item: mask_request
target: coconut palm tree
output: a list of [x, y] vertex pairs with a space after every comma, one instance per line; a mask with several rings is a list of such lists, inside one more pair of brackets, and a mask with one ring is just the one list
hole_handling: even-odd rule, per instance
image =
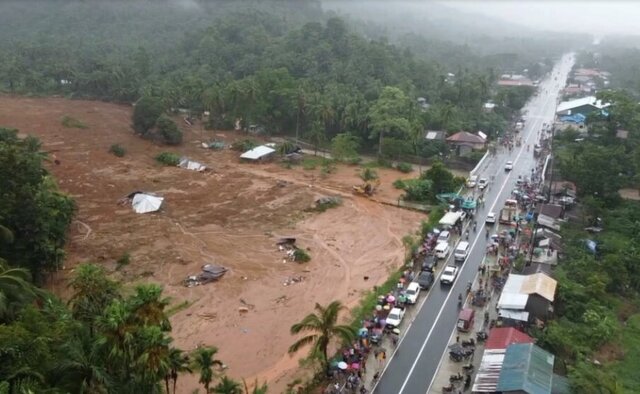
[[320, 355], [323, 366], [327, 367], [328, 361], [327, 351], [330, 341], [337, 337], [345, 341], [352, 341], [356, 335], [355, 329], [347, 325], [337, 325], [338, 316], [340, 311], [344, 309], [340, 301], [334, 301], [325, 307], [316, 303], [315, 307], [316, 313], [312, 313], [308, 315], [299, 322], [293, 325], [290, 330], [293, 335], [303, 332], [311, 332], [312, 334], [304, 336], [291, 345], [289, 349], [290, 354], [297, 352], [299, 349], [307, 345], [313, 345], [312, 354]]
[[13, 317], [17, 307], [29, 302], [38, 297], [41, 293], [30, 281], [30, 275], [29, 270], [22, 268], [10, 268], [5, 261], [0, 260], [0, 323], [4, 322]]
[[223, 376], [220, 381], [212, 390], [213, 393], [220, 394], [243, 394], [242, 385], [238, 382], [226, 376]]
[[200, 375], [199, 383], [203, 384], [206, 393], [209, 393], [209, 387], [214, 377], [214, 372], [213, 368], [217, 366], [221, 367], [223, 365], [221, 361], [214, 358], [218, 350], [216, 347], [201, 347], [196, 350], [193, 356], [192, 368], [198, 371]]
[[168, 317], [166, 314], [165, 309], [170, 303], [168, 298], [161, 298], [162, 292], [162, 288], [155, 284], [142, 284], [135, 287], [135, 294], [131, 299], [130, 304], [133, 318], [139, 325], [156, 325], [160, 327], [165, 331], [171, 331], [171, 326]]
[[169, 394], [169, 382], [172, 381], [173, 383], [173, 393], [175, 394], [176, 390], [177, 382], [179, 374], [184, 372], [193, 373], [189, 365], [189, 359], [188, 355], [184, 353], [181, 349], [175, 348], [170, 348], [167, 358], [167, 363], [168, 369], [165, 376], [165, 382], [167, 394]]
[[64, 355], [58, 362], [57, 366], [54, 370], [60, 381], [61, 386], [70, 392], [105, 393], [109, 391], [112, 380], [104, 365], [103, 360], [96, 342], [92, 339], [92, 335], [86, 330], [81, 330], [62, 346], [61, 350]]

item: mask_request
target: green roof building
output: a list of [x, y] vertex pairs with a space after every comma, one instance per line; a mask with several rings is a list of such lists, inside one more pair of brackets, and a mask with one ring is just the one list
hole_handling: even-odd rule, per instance
[[[506, 351], [496, 390], [498, 392], [520, 394], [555, 394], [568, 393], [568, 385], [564, 384], [563, 379], [559, 377], [554, 376], [553, 370], [554, 364], [554, 355], [530, 343], [511, 344]], [[554, 379], [557, 381], [554, 386]]]

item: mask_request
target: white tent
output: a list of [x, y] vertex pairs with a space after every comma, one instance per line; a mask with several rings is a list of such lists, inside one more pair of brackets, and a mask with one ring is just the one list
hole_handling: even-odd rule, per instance
[[257, 160], [261, 159], [275, 152], [275, 149], [265, 145], [261, 145], [243, 153], [240, 157], [241, 159]]
[[194, 161], [193, 161], [185, 157], [182, 157], [178, 165], [179, 167], [191, 170], [198, 171], [204, 171], [206, 170], [206, 166], [198, 162]]
[[162, 204], [164, 198], [142, 193], [138, 193], [133, 197], [132, 202], [132, 206], [135, 212], [140, 213], [144, 213], [153, 212], [158, 210]]

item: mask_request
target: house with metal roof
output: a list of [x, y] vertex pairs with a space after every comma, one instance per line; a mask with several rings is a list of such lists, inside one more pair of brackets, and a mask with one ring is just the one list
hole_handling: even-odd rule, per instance
[[554, 300], [557, 283], [554, 279], [543, 273], [537, 273], [530, 275], [522, 275], [510, 274], [505, 284], [498, 302], [498, 315], [504, 322], [509, 323], [509, 321], [520, 322], [528, 322], [534, 319], [545, 321], [553, 311], [552, 304]]
[[601, 111], [610, 105], [609, 103], [604, 103], [600, 100], [598, 100], [594, 95], [568, 101], [562, 102], [557, 106], [556, 113], [558, 115], [572, 115], [578, 113], [583, 115], [587, 115], [592, 112], [597, 111]]
[[522, 332], [514, 328], [498, 327], [493, 327], [489, 333], [480, 365], [473, 384], [472, 391], [476, 393], [491, 393], [495, 392], [499, 379], [506, 350], [511, 344], [518, 343], [533, 343], [534, 339]]
[[567, 385], [559, 384], [554, 384], [554, 379], [564, 380], [553, 373], [555, 356], [531, 343], [522, 343], [520, 344], [513, 344], [508, 347], [505, 353], [497, 385], [495, 391], [503, 393], [532, 394], [559, 394], [568, 393], [568, 389]]

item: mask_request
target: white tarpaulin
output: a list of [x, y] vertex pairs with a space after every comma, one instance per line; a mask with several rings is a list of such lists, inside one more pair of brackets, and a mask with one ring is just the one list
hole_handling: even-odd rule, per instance
[[243, 153], [240, 157], [241, 159], [257, 160], [267, 156], [275, 152], [275, 149], [265, 145], [261, 145]]
[[198, 171], [204, 171], [206, 170], [206, 166], [198, 162], [194, 161], [193, 161], [185, 157], [182, 157], [178, 165], [179, 167], [191, 170]]
[[158, 210], [162, 204], [164, 198], [142, 193], [138, 193], [133, 197], [132, 202], [132, 206], [135, 212], [140, 213], [144, 213], [153, 212]]

